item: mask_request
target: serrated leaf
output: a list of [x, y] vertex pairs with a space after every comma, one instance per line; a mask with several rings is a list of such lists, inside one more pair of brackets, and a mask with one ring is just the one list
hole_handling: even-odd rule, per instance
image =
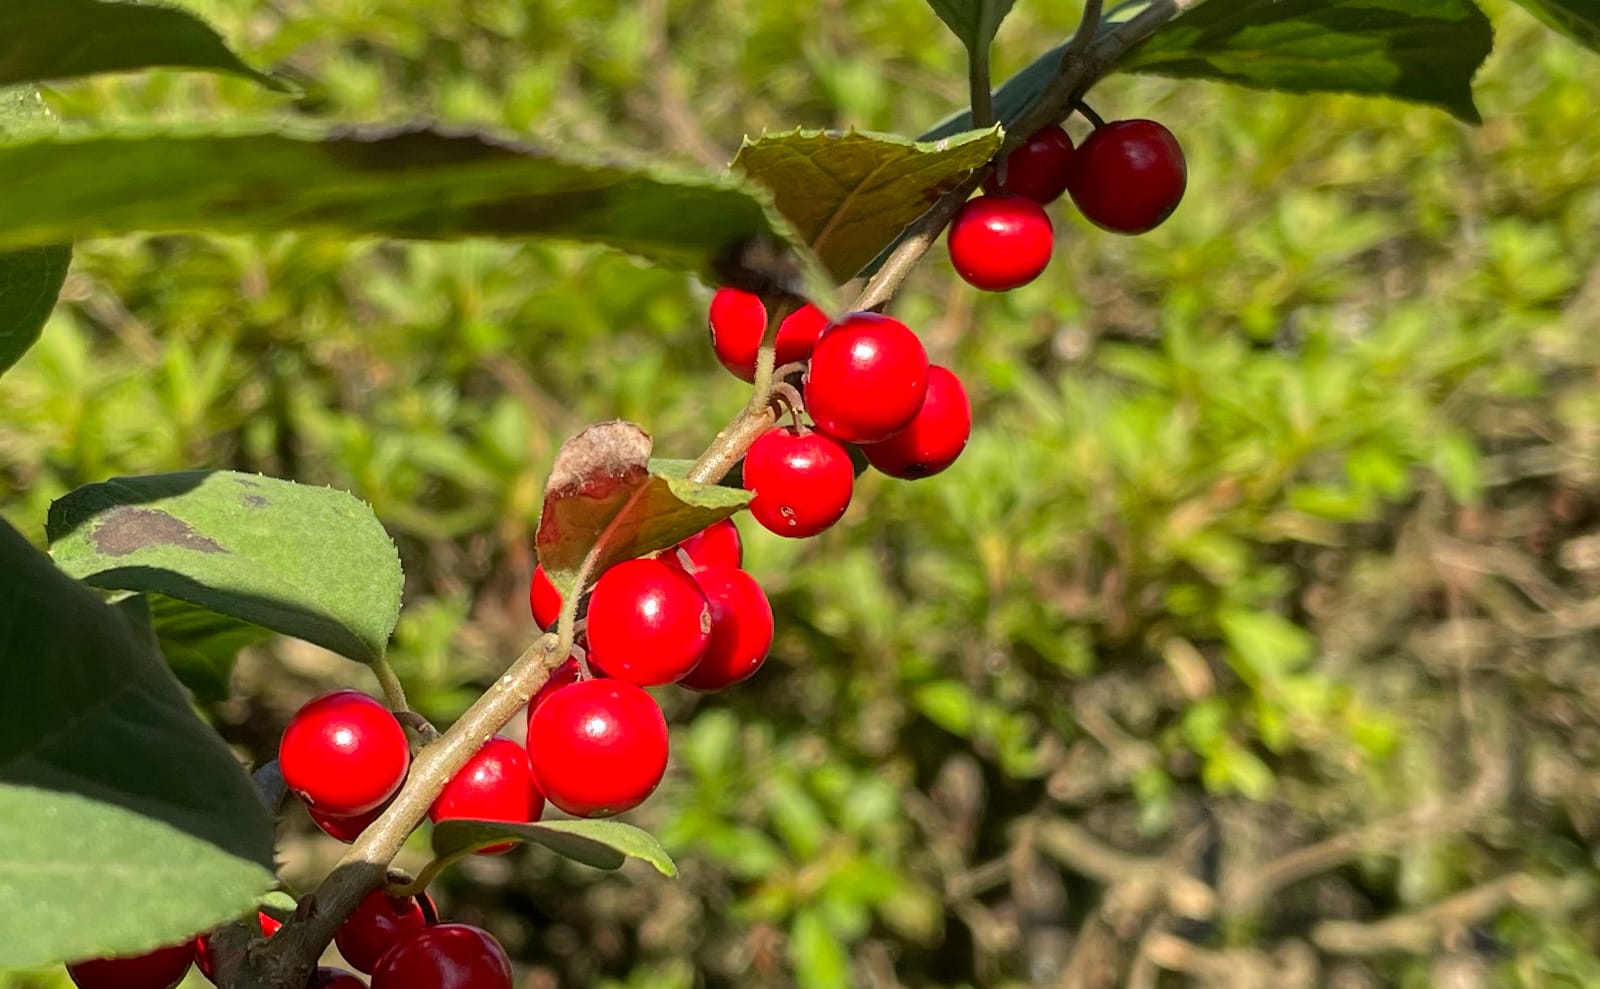
[[896, 136], [846, 132], [799, 130], [745, 142], [732, 166], [772, 192], [775, 203], [831, 275], [841, 282], [855, 275], [944, 194], [993, 157], [1004, 139], [997, 128], [960, 134], [934, 142], [920, 143]]
[[273, 832], [271, 819], [227, 745], [197, 718], [156, 648], [142, 601], [134, 597], [114, 607], [63, 574], [10, 526], [0, 522], [0, 969], [150, 950], [245, 913], [273, 884]]
[[[37, 341], [47, 319], [53, 309], [67, 273], [72, 254], [70, 245], [48, 245], [36, 248], [0, 253], [0, 374], [4, 373]], [[0, 91], [0, 135], [7, 135], [49, 120], [50, 116], [35, 90], [30, 87], [16, 87]]]
[[823, 276], [762, 190], [731, 177], [593, 160], [516, 145], [478, 134], [418, 128], [308, 133], [92, 135], [37, 140], [0, 149], [0, 249], [135, 232], [243, 233], [292, 229], [327, 234], [425, 239], [538, 237], [606, 245], [668, 265], [701, 272], [720, 285], [761, 278], [827, 305], [832, 287]]
[[663, 875], [670, 877], [677, 876], [677, 868], [666, 851], [652, 835], [634, 826], [611, 820], [569, 820], [515, 824], [500, 822], [453, 819], [439, 822], [433, 829], [432, 850], [436, 857], [452, 857], [486, 846], [508, 841], [536, 843], [570, 859], [601, 869], [612, 870], [619, 868], [630, 858], [646, 862]]
[[1595, 0], [1517, 0], [1522, 6], [1548, 25], [1590, 49], [1600, 51], [1600, 3]]
[[748, 491], [686, 481], [671, 462], [650, 461], [651, 437], [635, 424], [616, 420], [589, 427], [566, 442], [555, 457], [535, 538], [537, 558], [560, 593], [570, 595], [586, 558], [595, 553], [594, 576], [615, 563], [666, 548], [745, 507], [752, 496]]
[[940, 18], [958, 36], [970, 53], [991, 44], [999, 25], [1012, 8], [1014, 0], [928, 0], [929, 4]]
[[52, 504], [46, 527], [52, 554], [64, 571], [100, 588], [159, 593], [231, 618], [305, 640], [366, 663], [381, 657], [398, 618], [403, 579], [395, 546], [367, 505], [345, 492], [234, 472], [199, 471], [120, 478], [79, 488]]
[[1216, 79], [1256, 87], [1298, 92], [1331, 91], [1383, 96], [1437, 106], [1466, 122], [1481, 123], [1471, 90], [1472, 78], [1492, 48], [1492, 28], [1487, 18], [1471, 0], [1229, 0], [1204, 4], [1165, 25], [1122, 64], [1127, 70], [1167, 76]]
[[219, 34], [201, 20], [184, 11], [161, 5], [101, 2], [97, 0], [7, 0], [0, 8], [0, 85], [81, 77], [87, 75], [159, 67], [210, 70], [243, 76], [280, 92], [287, 87], [243, 63], [226, 45]]

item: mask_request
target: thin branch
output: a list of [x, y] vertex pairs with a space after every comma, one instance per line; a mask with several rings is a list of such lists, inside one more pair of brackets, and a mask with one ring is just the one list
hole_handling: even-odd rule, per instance
[[1401, 914], [1370, 923], [1325, 920], [1314, 927], [1310, 937], [1317, 947], [1332, 954], [1359, 956], [1386, 954], [1422, 955], [1432, 951], [1450, 932], [1486, 922], [1510, 905], [1538, 913], [1559, 913], [1574, 910], [1592, 898], [1592, 892], [1582, 879], [1541, 878], [1517, 872], [1480, 885], [1413, 912]]
[[1079, 24], [1063, 55], [1063, 68], [1070, 64], [1070, 60], [1077, 59], [1087, 52], [1101, 23], [1103, 16], [1103, 0], [1086, 0]]

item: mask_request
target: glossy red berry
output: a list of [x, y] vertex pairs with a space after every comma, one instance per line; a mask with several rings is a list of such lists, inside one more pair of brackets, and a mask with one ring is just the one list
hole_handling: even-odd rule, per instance
[[727, 566], [738, 567], [742, 565], [742, 541], [735, 523], [730, 519], [723, 519], [680, 542], [673, 549], [662, 552], [659, 558], [670, 563], [681, 564], [680, 551], [688, 555], [693, 568], [702, 568], [712, 566]]
[[813, 536], [840, 520], [850, 502], [855, 475], [848, 452], [840, 443], [814, 430], [798, 430], [793, 427], [776, 427], [759, 437], [749, 448], [743, 465], [743, 486], [755, 494], [749, 509], [759, 524], [777, 535], [798, 538]]
[[356, 690], [341, 690], [319, 697], [301, 708], [291, 721], [282, 738], [278, 757], [286, 785], [309, 805], [326, 816], [353, 817], [378, 807], [398, 790], [410, 765], [407, 737], [395, 717], [376, 700]]
[[[731, 372], [746, 381], [753, 381], [759, 348], [765, 333], [768, 311], [758, 296], [737, 289], [723, 288], [714, 295], [709, 313], [712, 344], [719, 361]], [[813, 305], [806, 303], [787, 317], [780, 324], [775, 343], [775, 365], [780, 367], [786, 364], [804, 360], [810, 355], [812, 346], [827, 324], [827, 317]]]
[[367, 989], [366, 984], [355, 975], [345, 970], [329, 967], [319, 967], [313, 971], [306, 984], [307, 989]]
[[[203, 976], [214, 983], [216, 982], [213, 959], [212, 960], [209, 934], [199, 936], [194, 942], [194, 963]], [[263, 912], [258, 911], [257, 918], [263, 937], [272, 937], [282, 926], [282, 922]]]
[[537, 782], [549, 801], [567, 813], [580, 817], [605, 817], [634, 808], [651, 794], [664, 776], [668, 755], [668, 731], [662, 712], [648, 693], [636, 685], [613, 679], [582, 680], [551, 695], [535, 712], [529, 723], [527, 745]]
[[68, 975], [79, 989], [171, 989], [183, 979], [195, 957], [195, 943], [191, 940], [178, 945], [160, 948], [146, 954], [80, 961], [67, 966]]
[[988, 291], [1008, 291], [1033, 281], [1049, 264], [1054, 241], [1052, 225], [1042, 206], [1027, 197], [1011, 195], [990, 196], [986, 195], [969, 200], [952, 220], [948, 235], [948, 248], [952, 264], [959, 275], [974, 287]]
[[536, 624], [545, 631], [552, 630], [558, 622], [563, 601], [560, 593], [550, 580], [541, 564], [536, 567], [530, 582], [529, 599], [531, 612]]
[[709, 638], [710, 616], [706, 601], [696, 584], [682, 569], [657, 559], [648, 558], [626, 561], [608, 569], [595, 583], [587, 611], [588, 661], [610, 676], [643, 686], [670, 683], [687, 673], [701, 657]]
[[380, 889], [369, 892], [338, 930], [334, 939], [338, 950], [348, 964], [363, 973], [371, 974], [385, 953], [403, 936], [428, 926], [432, 910], [425, 911], [420, 899], [412, 896], [395, 897]]
[[1184, 153], [1173, 134], [1159, 123], [1143, 119], [1119, 121], [1100, 127], [1089, 136], [1074, 157], [1070, 172], [1068, 189], [1076, 206], [1087, 219], [1104, 229], [1123, 234], [1141, 234], [1157, 227], [1175, 211], [1185, 191], [1187, 174]]
[[679, 683], [694, 690], [715, 691], [747, 679], [754, 674], [766, 658], [774, 637], [774, 619], [767, 596], [757, 581], [743, 570], [726, 566], [715, 566], [698, 570], [693, 576], [708, 600], [712, 617], [711, 637], [703, 658]]
[[1005, 182], [999, 182], [999, 168], [985, 182], [985, 191], [994, 194], [1007, 192], [1026, 197], [1042, 205], [1055, 201], [1066, 191], [1070, 164], [1074, 153], [1074, 145], [1066, 131], [1058, 125], [1050, 125], [1036, 132], [1007, 156], [1004, 162]]
[[[498, 821], [521, 824], [537, 821], [544, 810], [544, 798], [533, 778], [532, 769], [526, 749], [512, 740], [497, 737], [489, 740], [445, 786], [430, 808], [429, 817], [434, 822], [450, 819], [469, 819]], [[499, 854], [514, 848], [514, 843], [503, 843], [482, 848], [477, 854]]]
[[925, 349], [915, 334], [898, 320], [872, 313], [855, 313], [828, 327], [817, 341], [805, 379], [804, 398], [807, 412], [820, 430], [841, 441], [857, 443], [882, 441], [905, 427], [921, 406], [926, 389], [928, 361]]
[[868, 461], [881, 472], [901, 479], [915, 479], [939, 473], [952, 464], [964, 449], [971, 432], [971, 408], [964, 388], [958, 377], [946, 368], [934, 365], [930, 370], [928, 393], [921, 411], [905, 430], [883, 443], [865, 445], [861, 448]]
[[508, 957], [496, 939], [486, 931], [469, 925], [451, 923], [429, 926], [405, 935], [381, 958], [372, 974], [372, 989], [512, 989], [512, 971]]
[[315, 808], [307, 807], [310, 818], [319, 829], [330, 836], [344, 843], [353, 843], [382, 813], [388, 802], [360, 815], [344, 816], [324, 814]]
[[545, 683], [531, 698], [528, 708], [528, 718], [531, 720], [534, 711], [555, 692], [578, 681], [582, 674], [582, 668], [576, 657], [570, 657], [552, 671]]

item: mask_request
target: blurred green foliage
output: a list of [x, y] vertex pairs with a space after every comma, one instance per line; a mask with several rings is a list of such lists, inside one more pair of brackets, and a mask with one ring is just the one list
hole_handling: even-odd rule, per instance
[[[1599, 423], [1600, 147], [1595, 59], [1514, 8], [1493, 2], [1498, 48], [1478, 82], [1482, 129], [1400, 104], [1113, 77], [1091, 95], [1101, 114], [1167, 119], [1190, 154], [1190, 195], [1171, 222], [1139, 240], [1100, 234], [1059, 205], [1057, 258], [1041, 280], [1007, 296], [977, 296], [936, 251], [894, 307], [969, 384], [979, 427], [963, 460], [941, 477], [911, 485], [866, 475], [844, 523], [812, 542], [788, 544], [745, 524], [747, 564], [771, 593], [780, 631], [768, 668], [726, 696], [661, 695], [675, 723], [670, 781], [633, 819], [657, 832], [683, 866], [682, 880], [600, 875], [530, 852], [449, 878], [447, 912], [491, 926], [541, 986], [1100, 986], [1072, 966], [1123, 965], [1164, 934], [1169, 985], [1225, 985], [1259, 969], [1277, 986], [1591, 986], [1600, 981], [1593, 849], [1600, 840], [1600, 681], [1590, 669], [1596, 622]], [[421, 710], [452, 719], [533, 634], [524, 599], [543, 475], [560, 441], [590, 421], [622, 416], [647, 425], [662, 456], [692, 456], [745, 400], [703, 341], [708, 286], [604, 252], [531, 244], [392, 245], [267, 235], [239, 239], [137, 238], [81, 245], [62, 302], [38, 346], [0, 384], [0, 512], [38, 539], [49, 500], [104, 477], [201, 465], [251, 470], [347, 488], [371, 503], [400, 543], [409, 583], [392, 658]], [[200, 119], [444, 120], [546, 140], [725, 164], [744, 135], [805, 125], [919, 132], [964, 98], [962, 51], [921, 0], [826, 4], [441, 0], [191, 1], [251, 59], [305, 82], [293, 104], [234, 80], [166, 73], [90, 81], [46, 93], [69, 127], [90, 119], [141, 127]], [[293, 707], [335, 681], [370, 686], [360, 668], [282, 643], [245, 654], [230, 701], [206, 692], [210, 714], [243, 754], [265, 758]], [[1527, 894], [1370, 952], [1349, 950], [1326, 925], [1411, 917], [1515, 871], [1529, 876]], [[1217, 898], [1211, 911], [1160, 905], [1097, 869], [1110, 847], [1198, 878]], [[999, 35], [998, 74], [1016, 69], [1075, 24], [1075, 5], [1019, 4]], [[289, 871], [308, 882], [320, 843], [296, 820]], [[1273, 887], [1263, 871], [1308, 848], [1328, 863]], [[59, 985], [48, 975], [0, 978], [9, 989]], [[1063, 822], [1101, 844], [1050, 839]]]

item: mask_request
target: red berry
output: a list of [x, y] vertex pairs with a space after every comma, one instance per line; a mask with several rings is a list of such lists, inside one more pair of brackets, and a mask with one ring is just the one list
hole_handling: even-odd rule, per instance
[[1186, 187], [1186, 165], [1183, 151], [1170, 130], [1151, 120], [1126, 120], [1108, 124], [1091, 133], [1076, 154], [1070, 169], [1068, 189], [1075, 204], [1086, 218], [1103, 229], [1124, 234], [1143, 234], [1164, 222], [1178, 206]]
[[554, 692], [579, 681], [583, 669], [575, 657], [570, 657], [552, 671], [547, 680], [531, 698], [528, 708], [528, 718], [531, 720], [534, 711]]
[[631, 683], [613, 679], [592, 679], [578, 682], [555, 693], [539, 706], [530, 721], [527, 742], [536, 781], [551, 803], [567, 813], [581, 817], [603, 817], [620, 813], [641, 804], [654, 790], [664, 775], [668, 754], [668, 732], [661, 710], [646, 691]]
[[807, 411], [820, 430], [841, 441], [857, 443], [882, 441], [906, 426], [922, 404], [927, 384], [928, 359], [922, 343], [907, 326], [889, 317], [871, 313], [855, 313], [830, 326], [817, 341], [805, 379], [804, 398]]
[[957, 459], [967, 443], [971, 428], [971, 408], [962, 383], [954, 373], [940, 366], [932, 366], [930, 370], [928, 393], [921, 411], [905, 430], [883, 443], [865, 445], [861, 448], [868, 461], [881, 472], [897, 478], [910, 479], [925, 477], [941, 472]]
[[671, 683], [689, 671], [702, 655], [709, 637], [710, 616], [706, 601], [693, 580], [679, 568], [654, 558], [628, 560], [609, 569], [596, 582], [588, 604], [587, 623], [590, 662], [612, 677], [643, 686]]
[[329, 967], [319, 967], [313, 971], [306, 985], [308, 989], [367, 989], [366, 984], [353, 974], [341, 969]]
[[344, 816], [324, 814], [315, 808], [307, 807], [310, 818], [321, 831], [344, 843], [353, 843], [382, 813], [387, 807], [387, 802], [379, 807], [361, 814], [350, 816]]
[[73, 983], [81, 989], [171, 989], [183, 979], [195, 957], [195, 943], [191, 940], [178, 945], [160, 948], [146, 954], [79, 961], [67, 966], [67, 972]]
[[1042, 205], [1053, 202], [1066, 191], [1074, 146], [1068, 134], [1058, 125], [1050, 125], [1036, 132], [1006, 157], [1004, 165], [1005, 177], [1003, 186], [999, 180], [999, 169], [985, 181], [984, 190], [994, 195], [1003, 191], [1026, 197]]
[[711, 638], [703, 658], [679, 683], [694, 690], [715, 691], [751, 677], [765, 660], [773, 640], [774, 620], [768, 599], [758, 582], [743, 570], [726, 566], [715, 566], [698, 570], [693, 576], [708, 600], [712, 617]]
[[503, 948], [487, 931], [469, 925], [450, 923], [426, 927], [404, 936], [381, 958], [372, 974], [372, 989], [512, 989], [512, 972], [509, 960]]
[[[216, 982], [208, 934], [199, 936], [194, 943], [194, 961], [201, 974], [214, 983]], [[282, 922], [263, 912], [258, 911], [257, 918], [263, 937], [270, 937], [282, 927]]]
[[428, 926], [430, 912], [426, 912], [418, 898], [410, 896], [397, 897], [379, 889], [368, 893], [355, 910], [338, 929], [335, 939], [339, 952], [351, 966], [364, 973], [371, 974], [385, 953], [404, 935]]
[[830, 527], [844, 514], [852, 496], [855, 473], [847, 450], [836, 441], [813, 430], [798, 430], [793, 427], [776, 427], [759, 437], [749, 448], [743, 466], [743, 487], [755, 493], [749, 509], [761, 526], [778, 535], [795, 538], [810, 537]]
[[561, 594], [552, 583], [543, 567], [540, 565], [535, 568], [530, 584], [529, 596], [531, 612], [536, 623], [542, 630], [551, 631], [558, 622], [563, 602]]
[[[489, 740], [445, 786], [430, 808], [429, 817], [434, 822], [450, 819], [468, 819], [498, 821], [521, 824], [538, 820], [543, 812], [544, 799], [534, 780], [528, 754], [524, 747], [508, 739], [495, 737]], [[477, 854], [498, 854], [510, 850], [515, 844], [508, 842], [485, 847]]]
[[339, 690], [311, 701], [294, 716], [282, 738], [279, 754], [280, 765], [287, 787], [324, 815], [351, 817], [378, 807], [398, 790], [410, 765], [407, 736], [394, 716], [376, 700], [355, 690]]
[[986, 196], [976, 197], [965, 204], [952, 221], [948, 236], [948, 249], [955, 271], [970, 284], [985, 291], [1007, 291], [1033, 281], [1048, 265], [1053, 247], [1053, 227], [1042, 206], [1028, 198], [1012, 195]]
[[[753, 382], [759, 347], [765, 334], [768, 312], [760, 297], [737, 289], [723, 288], [714, 295], [710, 309], [710, 324], [713, 349], [721, 363], [731, 372], [744, 380]], [[780, 325], [775, 342], [775, 364], [779, 366], [807, 359], [817, 338], [827, 324], [827, 317], [812, 304], [807, 303], [786, 317]]]
[[672, 549], [664, 551], [659, 556], [663, 561], [681, 566], [680, 550], [688, 555], [693, 568], [702, 568], [712, 566], [727, 566], [738, 567], [742, 565], [742, 541], [736, 526], [731, 519], [723, 519], [680, 542]]

